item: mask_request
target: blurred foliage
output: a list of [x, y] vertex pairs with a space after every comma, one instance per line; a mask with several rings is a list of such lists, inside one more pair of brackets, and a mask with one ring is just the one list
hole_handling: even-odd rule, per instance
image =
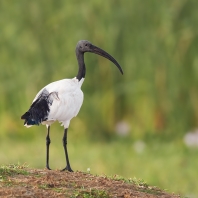
[[[110, 0], [105, 2], [98, 0], [89, 1], [22, 0], [18, 1], [10, 0], [8, 1], [0, 1], [0, 134], [0, 159], [2, 163], [14, 163], [18, 160], [23, 164], [26, 160], [31, 166], [44, 167], [45, 161], [45, 127], [33, 127], [26, 130], [20, 117], [29, 107], [37, 92], [50, 82], [65, 78], [73, 78], [77, 73], [78, 67], [75, 54], [75, 48], [78, 40], [85, 39], [90, 41], [95, 45], [105, 50], [115, 57], [122, 67], [124, 72], [123, 77], [111, 62], [97, 55], [86, 53], [85, 58], [87, 69], [86, 79], [82, 87], [84, 94], [84, 103], [78, 116], [71, 121], [68, 144], [73, 169], [86, 170], [89, 166], [94, 173], [119, 174], [128, 177], [141, 177], [152, 184], [158, 185], [184, 194], [193, 192], [197, 194], [196, 179], [197, 167], [196, 150], [185, 148], [181, 138], [185, 133], [198, 127], [198, 14], [197, 10], [198, 4], [197, 0], [167, 0], [139, 1], [135, 0], [127, 1]], [[61, 138], [63, 130], [58, 123], [52, 126], [51, 138], [53, 143], [50, 152], [52, 167], [62, 167], [65, 160], [61, 142]], [[143, 139], [147, 148], [140, 155], [134, 151], [133, 141]], [[100, 138], [100, 142], [88, 143], [88, 138], [93, 139]], [[102, 138], [116, 140], [109, 142], [101, 142]], [[118, 133], [126, 136], [125, 138], [115, 137]], [[166, 141], [165, 136], [168, 140], [168, 143], [161, 142], [160, 138]]]
[[[188, 131], [197, 127], [198, 123], [198, 58], [197, 54], [198, 48], [198, 14], [197, 10], [198, 2], [194, 0], [140, 1], [120, 1], [112, 0], [104, 2], [97, 0], [87, 2], [74, 0], [72, 1], [54, 0], [44, 1], [14, 1], [0, 1], [0, 88], [1, 92], [0, 103], [0, 118], [1, 134], [25, 133], [26, 129], [22, 125], [20, 117], [28, 108], [37, 92], [48, 83], [64, 78], [73, 78], [77, 73], [77, 63], [75, 55], [75, 47], [78, 40], [85, 39], [102, 48], [114, 56], [123, 67], [124, 75], [122, 76], [113, 64], [101, 57], [91, 54], [85, 54], [85, 58], [87, 69], [86, 79], [82, 88], [85, 95], [84, 103], [78, 117], [71, 122], [70, 130], [78, 137], [90, 133], [88, 137], [111, 137], [116, 131], [116, 123], [125, 122], [130, 127], [129, 136], [135, 138], [143, 138], [151, 134], [165, 134], [170, 138], [179, 137]], [[32, 130], [39, 130], [35, 126]]]

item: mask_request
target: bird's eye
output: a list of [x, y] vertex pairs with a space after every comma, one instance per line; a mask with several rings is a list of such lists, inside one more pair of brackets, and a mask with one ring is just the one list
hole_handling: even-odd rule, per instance
[[88, 44], [85, 44], [85, 46], [88, 46]]

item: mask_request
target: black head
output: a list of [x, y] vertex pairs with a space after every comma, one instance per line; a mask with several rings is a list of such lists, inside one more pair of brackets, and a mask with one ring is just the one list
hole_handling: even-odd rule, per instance
[[121, 67], [117, 61], [109, 54], [103, 50], [96, 46], [95, 46], [90, 42], [86, 40], [80, 40], [77, 44], [76, 48], [76, 52], [85, 53], [85, 52], [89, 52], [97, 54], [106, 58], [115, 64], [118, 68], [123, 75], [123, 72]]
[[92, 48], [92, 46], [91, 42], [90, 42], [86, 40], [81, 40], [77, 43], [76, 50], [77, 50], [83, 53], [88, 52], [90, 52], [91, 48]]

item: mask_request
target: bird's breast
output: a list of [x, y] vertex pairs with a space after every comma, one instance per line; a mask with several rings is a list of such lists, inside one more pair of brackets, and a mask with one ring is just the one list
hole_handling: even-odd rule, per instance
[[48, 120], [57, 120], [61, 122], [63, 122], [69, 120], [70, 120], [77, 115], [82, 105], [83, 101], [83, 92], [80, 90], [82, 89], [76, 89], [72, 91], [70, 90], [69, 92], [65, 91], [61, 90], [63, 91], [58, 92], [58, 99], [54, 99], [52, 104], [50, 107], [50, 111], [48, 116]]

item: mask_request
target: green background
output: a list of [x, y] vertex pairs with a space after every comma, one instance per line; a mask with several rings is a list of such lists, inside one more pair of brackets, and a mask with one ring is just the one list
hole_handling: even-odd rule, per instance
[[[184, 143], [183, 139], [186, 133], [196, 130], [198, 123], [198, 23], [198, 2], [194, 0], [139, 1], [135, 0], [126, 1], [112, 0], [103, 2], [98, 0], [88, 1], [54, 1], [29, 1], [25, 0], [17, 1], [0, 1], [0, 160], [0, 164], [17, 163], [27, 163], [32, 167], [43, 168], [45, 164], [45, 127], [33, 127], [29, 129], [24, 128], [20, 117], [29, 107], [37, 92], [44, 86], [50, 82], [65, 78], [73, 78], [77, 73], [78, 67], [75, 54], [75, 48], [78, 40], [89, 40], [95, 45], [103, 49], [115, 57], [122, 67], [124, 72], [123, 77], [113, 64], [101, 57], [89, 53], [85, 54], [85, 61], [87, 68], [86, 78], [82, 88], [84, 95], [84, 103], [78, 116], [72, 120], [69, 130], [68, 144], [71, 164], [74, 170], [86, 171], [87, 167], [91, 169], [91, 173], [112, 175], [117, 174], [127, 177], [135, 177], [143, 179], [150, 184], [191, 197], [198, 197], [197, 179], [198, 151], [197, 147], [187, 147]], [[52, 168], [63, 168], [65, 162], [63, 153], [62, 140], [63, 129], [57, 123], [51, 126], [52, 143], [50, 157]]]

